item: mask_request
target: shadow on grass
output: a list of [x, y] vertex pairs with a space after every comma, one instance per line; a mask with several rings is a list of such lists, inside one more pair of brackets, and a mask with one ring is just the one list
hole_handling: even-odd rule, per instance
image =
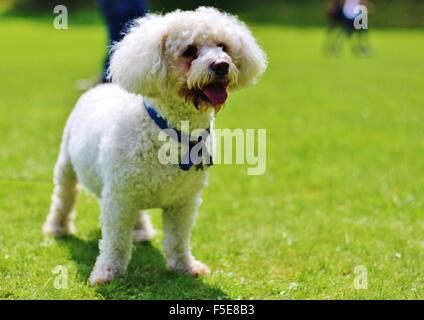
[[[164, 258], [162, 254], [159, 250], [149, 243], [135, 244], [127, 274], [114, 280], [111, 284], [96, 287], [96, 291], [106, 299], [157, 299], [161, 300], [166, 299], [229, 299], [228, 295], [220, 289], [204, 283], [201, 278], [194, 278], [181, 274], [177, 274], [167, 271]], [[71, 257], [77, 265], [77, 270], [83, 279], [88, 279], [98, 254], [98, 243], [100, 236], [100, 232], [97, 232], [91, 236], [89, 240], [83, 240], [73, 236], [58, 239], [58, 244], [68, 249]]]

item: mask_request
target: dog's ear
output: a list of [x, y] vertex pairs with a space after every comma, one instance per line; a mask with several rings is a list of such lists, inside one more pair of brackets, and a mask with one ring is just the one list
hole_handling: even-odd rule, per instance
[[167, 69], [166, 62], [164, 58], [164, 45], [167, 33], [167, 25], [161, 21], [163, 16], [155, 15], [150, 15], [136, 20], [125, 37], [119, 42], [113, 46], [113, 52], [108, 72], [110, 78], [113, 82], [118, 84], [123, 88], [130, 92], [150, 96], [154, 96], [166, 87], [167, 73]]
[[249, 85], [254, 84], [265, 71], [267, 66], [267, 58], [265, 53], [260, 47], [251, 33], [247, 26], [243, 22], [238, 21], [238, 26], [233, 30], [236, 30], [237, 35], [236, 35], [240, 42], [239, 59], [238, 67], [240, 72], [238, 80], [238, 86], [241, 87]]

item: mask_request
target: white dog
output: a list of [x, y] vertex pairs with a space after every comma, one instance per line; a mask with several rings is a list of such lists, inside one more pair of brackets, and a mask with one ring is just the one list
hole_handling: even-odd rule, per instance
[[125, 272], [131, 255], [132, 241], [147, 241], [155, 234], [149, 216], [143, 210], [151, 208], [163, 208], [164, 247], [168, 269], [195, 275], [209, 273], [208, 267], [195, 259], [191, 253], [189, 245], [191, 230], [201, 200], [200, 194], [207, 181], [207, 170], [197, 170], [170, 164], [164, 166], [158, 159], [158, 151], [163, 143], [157, 139], [162, 129], [159, 119], [170, 128], [181, 130], [180, 121], [189, 121], [190, 128], [211, 128], [214, 117], [227, 98], [227, 91], [254, 83], [266, 68], [266, 56], [255, 41], [247, 27], [235, 17], [212, 8], [202, 7], [194, 11], [174, 11], [163, 16], [151, 15], [137, 20], [123, 40], [115, 45], [109, 72], [114, 84], [100, 85], [84, 94], [80, 99], [68, 120], [64, 133], [59, 156], [55, 169], [55, 184], [50, 212], [43, 227], [44, 233], [59, 236], [74, 232], [74, 205], [77, 195], [77, 183], [81, 184], [98, 198], [101, 206], [102, 239], [99, 244], [100, 252], [90, 278], [90, 284], [106, 283]]

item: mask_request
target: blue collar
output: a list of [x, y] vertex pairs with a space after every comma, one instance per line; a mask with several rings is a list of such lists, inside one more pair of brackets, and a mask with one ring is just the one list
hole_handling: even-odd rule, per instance
[[[184, 133], [177, 129], [172, 127], [167, 120], [158, 113], [147, 99], [148, 98], [143, 97], [143, 103], [146, 110], [150, 117], [161, 130], [172, 130], [176, 133], [177, 137], [179, 143], [186, 144], [188, 143], [188, 148], [186, 152], [183, 157], [183, 162], [179, 161], [179, 166], [183, 171], [187, 171], [194, 165], [198, 171], [199, 169], [203, 170], [204, 164], [202, 163], [198, 164], [193, 164], [192, 160], [190, 156], [192, 148], [200, 144], [204, 144], [206, 139], [210, 134], [210, 127], [205, 130], [205, 134], [200, 135], [198, 141], [191, 141], [191, 138], [189, 134]], [[209, 154], [205, 155], [209, 158], [209, 162], [205, 165], [209, 166], [213, 165], [212, 160], [212, 156]]]

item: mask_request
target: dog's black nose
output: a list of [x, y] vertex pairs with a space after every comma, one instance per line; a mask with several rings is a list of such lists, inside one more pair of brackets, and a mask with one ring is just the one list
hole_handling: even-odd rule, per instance
[[210, 65], [210, 69], [218, 76], [224, 76], [228, 74], [230, 65], [226, 62], [221, 62], [215, 63], [215, 62]]

